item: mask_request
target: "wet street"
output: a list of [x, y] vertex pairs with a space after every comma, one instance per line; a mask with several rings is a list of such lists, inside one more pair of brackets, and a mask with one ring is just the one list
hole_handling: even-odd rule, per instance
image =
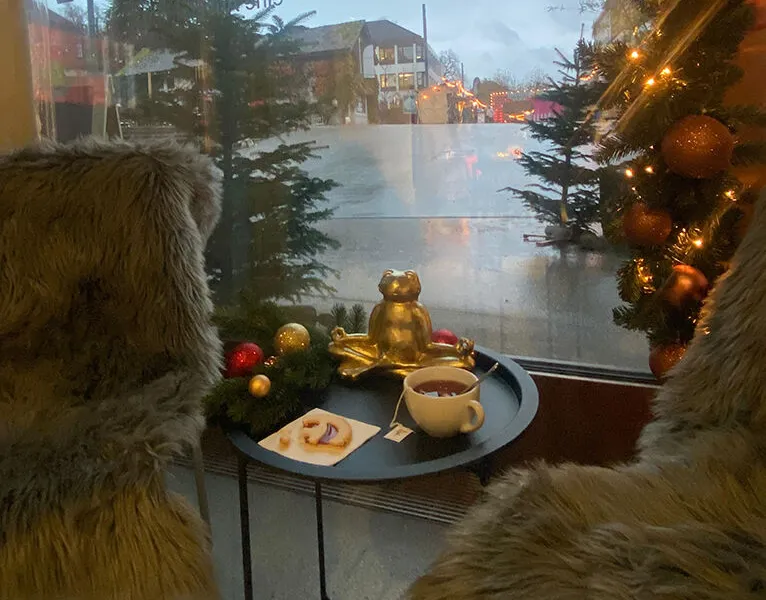
[[286, 140], [316, 140], [323, 148], [320, 158], [304, 165], [313, 175], [335, 179], [341, 186], [328, 194], [336, 216], [319, 227], [341, 243], [340, 249], [323, 255], [323, 261], [338, 272], [338, 279], [330, 282], [337, 290], [333, 298], [310, 298], [318, 308], [329, 308], [334, 301], [361, 302], [371, 308], [380, 298], [376, 283], [385, 268], [417, 270], [423, 285], [422, 301], [430, 310], [435, 328], [446, 328], [475, 339], [477, 343], [514, 355], [647, 370], [647, 344], [643, 336], [612, 325], [611, 309], [619, 303], [614, 275], [622, 259], [612, 253], [541, 248], [523, 239], [524, 234], [542, 234], [544, 226], [511, 194], [497, 191], [508, 185], [522, 187], [529, 181], [513, 154], [542, 148], [517, 125], [455, 125], [405, 126], [318, 127]]

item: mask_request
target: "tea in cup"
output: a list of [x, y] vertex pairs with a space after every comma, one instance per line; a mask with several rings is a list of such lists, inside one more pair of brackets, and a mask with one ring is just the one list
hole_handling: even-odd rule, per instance
[[485, 414], [480, 401], [480, 387], [476, 387], [468, 393], [464, 391], [477, 381], [477, 377], [469, 371], [454, 367], [426, 367], [409, 374], [404, 381], [404, 399], [410, 414], [416, 423], [430, 436], [440, 438], [452, 437], [460, 433], [469, 433], [477, 430], [484, 424]]

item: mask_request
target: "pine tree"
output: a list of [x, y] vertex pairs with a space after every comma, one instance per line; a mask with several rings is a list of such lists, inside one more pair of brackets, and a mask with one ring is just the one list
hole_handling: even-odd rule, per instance
[[725, 92], [743, 76], [734, 61], [738, 48], [754, 19], [752, 6], [745, 0], [687, 0], [669, 3], [658, 0], [642, 0], [635, 3], [645, 16], [648, 32], [635, 48], [615, 42], [596, 51], [597, 69], [610, 86], [598, 108], [611, 112], [614, 121], [598, 152], [602, 164], [620, 164], [624, 175], [624, 193], [614, 200], [613, 211], [621, 227], [615, 228], [630, 247], [631, 256], [618, 273], [619, 294], [626, 304], [614, 310], [614, 321], [625, 328], [646, 332], [651, 347], [650, 366], [659, 378], [681, 357], [694, 332], [706, 292], [725, 271], [740, 239], [748, 192], [728, 168], [730, 160], [735, 166], [766, 159], [766, 147], [757, 143], [733, 145], [735, 131], [745, 125], [766, 124], [765, 115], [752, 106], [726, 106]]
[[198, 0], [190, 2], [114, 0], [110, 12], [112, 29], [177, 53], [174, 88], [156, 94], [141, 107], [147, 119], [170, 123], [212, 155], [221, 174], [223, 191], [223, 216], [208, 248], [208, 271], [219, 303], [231, 302], [241, 290], [265, 299], [293, 299], [304, 293], [333, 291], [326, 282], [331, 270], [317, 258], [325, 250], [339, 245], [315, 227], [317, 223], [330, 217], [333, 211], [321, 206], [336, 182], [310, 176], [300, 165], [316, 155], [317, 147], [312, 143], [282, 143], [267, 152], [255, 149], [260, 142], [299, 130], [307, 130], [314, 107], [306, 100], [308, 83], [304, 73], [291, 58], [298, 49], [289, 34], [308, 14], [287, 23], [276, 17], [265, 23], [273, 9], [262, 10], [250, 18], [236, 12], [242, 3], [219, 0]]
[[525, 152], [519, 160], [530, 177], [536, 181], [523, 189], [510, 187], [505, 189], [524, 201], [525, 205], [536, 213], [541, 222], [566, 228], [567, 236], [576, 239], [584, 232], [591, 231], [600, 218], [598, 183], [598, 170], [592, 167], [592, 161], [588, 153], [594, 134], [593, 121], [586, 119], [600, 95], [601, 87], [593, 78], [593, 69], [590, 62], [591, 48], [584, 40], [580, 40], [570, 60], [557, 50], [560, 60], [555, 62], [560, 68], [561, 81], [550, 83], [550, 87], [538, 97], [561, 106], [551, 117], [526, 123], [526, 127], [534, 139], [551, 145], [549, 152]]

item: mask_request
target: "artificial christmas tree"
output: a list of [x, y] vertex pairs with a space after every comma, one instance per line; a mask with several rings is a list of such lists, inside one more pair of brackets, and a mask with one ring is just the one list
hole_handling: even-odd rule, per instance
[[316, 256], [338, 244], [314, 226], [331, 215], [332, 211], [321, 207], [326, 193], [336, 185], [333, 181], [309, 176], [300, 166], [317, 153], [313, 143], [283, 143], [267, 151], [254, 149], [260, 142], [307, 128], [315, 108], [306, 100], [308, 81], [292, 57], [298, 50], [289, 33], [307, 14], [287, 24], [275, 16], [272, 23], [265, 22], [272, 8], [247, 17], [238, 12], [245, 4], [220, 0], [201, 0], [180, 4], [172, 0], [151, 1], [112, 0], [109, 28], [127, 41], [136, 40], [171, 50], [174, 54], [173, 83], [144, 98], [139, 107], [144, 121], [170, 124], [213, 156], [221, 175], [223, 191], [223, 214], [208, 249], [208, 268], [218, 304], [235, 302], [238, 291], [251, 289], [261, 299], [294, 299], [303, 293], [332, 291], [326, 282], [330, 271]]
[[[734, 61], [740, 43], [754, 21], [753, 6], [744, 0], [687, 0], [673, 3], [656, 0], [635, 0], [651, 30], [635, 48], [618, 43], [599, 48], [593, 57], [600, 77], [611, 84], [598, 106], [615, 117], [608, 134], [602, 139], [598, 157], [603, 164], [621, 163], [625, 179], [625, 195], [614, 200], [614, 213], [622, 223], [623, 240], [631, 247], [631, 257], [618, 272], [620, 297], [626, 304], [614, 310], [615, 322], [623, 327], [646, 332], [653, 351], [653, 369], [659, 377], [679, 359], [681, 349], [691, 340], [707, 291], [726, 270], [741, 235], [742, 221], [748, 214], [747, 199], [753, 193], [731, 174], [731, 165], [756, 163], [766, 159], [766, 146], [761, 143], [736, 143], [738, 127], [766, 123], [766, 118], [757, 106], [728, 106], [724, 101], [727, 90], [743, 76]], [[674, 360], [656, 360], [659, 355]]]
[[599, 99], [603, 86], [593, 78], [593, 70], [590, 60], [592, 49], [584, 40], [580, 40], [570, 60], [557, 50], [561, 60], [555, 63], [560, 67], [561, 81], [552, 83], [538, 98], [559, 105], [552, 116], [538, 121], [529, 121], [526, 125], [532, 138], [552, 145], [549, 152], [534, 151], [522, 154], [519, 161], [534, 182], [524, 189], [510, 187], [505, 189], [524, 201], [525, 205], [535, 212], [540, 221], [557, 227], [557, 241], [577, 240], [582, 233], [591, 231], [600, 218], [598, 183], [598, 172], [585, 149], [590, 145], [595, 134], [594, 123], [587, 118], [593, 106]]

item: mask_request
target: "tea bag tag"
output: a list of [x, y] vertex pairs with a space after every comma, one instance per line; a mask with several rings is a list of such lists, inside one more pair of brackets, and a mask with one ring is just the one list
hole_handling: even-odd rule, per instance
[[399, 443], [412, 433], [413, 433], [413, 430], [397, 422], [398, 413], [405, 393], [403, 389], [397, 402], [392, 420], [389, 426], [391, 429], [383, 438]]
[[413, 430], [398, 423], [394, 428], [389, 431], [384, 437], [389, 440], [399, 443], [403, 440], [408, 436], [413, 433]]

